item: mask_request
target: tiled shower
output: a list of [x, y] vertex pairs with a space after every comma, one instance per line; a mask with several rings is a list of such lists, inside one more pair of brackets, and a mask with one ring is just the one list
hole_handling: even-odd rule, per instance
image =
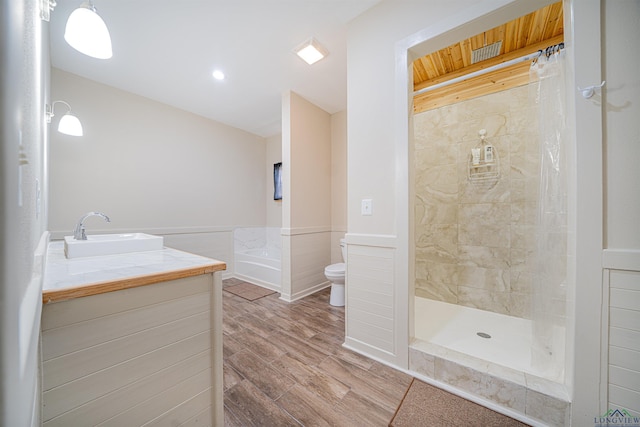
[[[540, 160], [536, 111], [530, 100], [529, 86], [522, 86], [414, 115], [415, 145], [415, 230], [416, 296], [467, 306], [517, 317], [530, 318], [532, 274], [534, 264], [536, 205], [539, 184], [538, 171]], [[486, 143], [494, 146], [499, 164], [498, 178], [481, 181], [470, 181], [471, 150], [481, 143], [479, 132], [486, 129]], [[558, 304], [560, 311], [564, 304]]]
[[[541, 158], [537, 107], [533, 100], [535, 86], [526, 85], [420, 113], [414, 115], [413, 167], [415, 294], [414, 330], [409, 357], [410, 369], [425, 378], [476, 395], [501, 407], [553, 425], [566, 423], [571, 408], [563, 383], [566, 299], [564, 286], [541, 286], [536, 276], [538, 242], [536, 238]], [[543, 364], [533, 363], [539, 329], [536, 325], [542, 315], [550, 320], [545, 339], [552, 342], [556, 353]], [[492, 146], [493, 161], [484, 161], [486, 145]], [[555, 241], [543, 243], [553, 245], [566, 240], [566, 233]], [[480, 148], [481, 159], [474, 159], [472, 149]]]

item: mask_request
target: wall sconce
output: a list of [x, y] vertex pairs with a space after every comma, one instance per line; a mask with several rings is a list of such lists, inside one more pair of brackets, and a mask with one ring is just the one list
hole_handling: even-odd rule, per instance
[[108, 28], [103, 20], [98, 14], [92, 0], [89, 0], [84, 2], [72, 12], [68, 19], [66, 24], [64, 38], [70, 46], [82, 53], [89, 56], [100, 59], [107, 59], [112, 57], [112, 50], [111, 39]]
[[311, 38], [306, 41], [294, 49], [294, 53], [295, 53], [302, 59], [310, 65], [311, 65], [328, 55], [328, 50], [321, 45], [318, 41], [313, 38]]
[[63, 101], [54, 101], [50, 107], [47, 103], [45, 110], [46, 119], [47, 123], [51, 123], [51, 119], [55, 116], [54, 111], [55, 104], [60, 103], [66, 105], [68, 109], [66, 113], [61, 118], [58, 125], [58, 131], [61, 133], [73, 136], [83, 136], [83, 131], [81, 123], [77, 117], [71, 113], [71, 108], [69, 104]]

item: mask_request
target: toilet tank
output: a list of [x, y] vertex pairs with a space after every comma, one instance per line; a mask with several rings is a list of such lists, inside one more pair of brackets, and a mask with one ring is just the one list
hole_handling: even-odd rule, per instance
[[346, 248], [345, 239], [343, 238], [344, 239], [340, 239], [340, 244], [342, 256], [343, 261], [346, 262]]

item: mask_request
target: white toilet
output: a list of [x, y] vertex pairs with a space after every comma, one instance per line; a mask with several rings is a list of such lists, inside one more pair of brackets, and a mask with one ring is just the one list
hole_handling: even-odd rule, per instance
[[[329, 265], [325, 268], [324, 273], [326, 277], [332, 284], [330, 298], [330, 305], [335, 306], [345, 306], [345, 263], [337, 263]], [[346, 260], [346, 255], [345, 240], [340, 238], [340, 243], [343, 260]]]

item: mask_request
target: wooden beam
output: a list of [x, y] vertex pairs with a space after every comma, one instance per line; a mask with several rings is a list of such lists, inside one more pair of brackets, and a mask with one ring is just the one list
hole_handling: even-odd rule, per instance
[[478, 97], [519, 86], [524, 85], [529, 83], [529, 74], [530, 62], [523, 62], [495, 72], [490, 73], [467, 80], [449, 85], [442, 88], [421, 94], [414, 97], [414, 113], [418, 113]]
[[432, 85], [446, 81], [502, 63], [521, 57], [545, 48], [552, 45], [558, 44], [564, 41], [564, 35], [560, 35], [550, 39], [544, 40], [521, 49], [516, 50], [500, 56], [476, 63], [451, 73], [439, 77], [424, 81], [414, 86], [414, 92]]

